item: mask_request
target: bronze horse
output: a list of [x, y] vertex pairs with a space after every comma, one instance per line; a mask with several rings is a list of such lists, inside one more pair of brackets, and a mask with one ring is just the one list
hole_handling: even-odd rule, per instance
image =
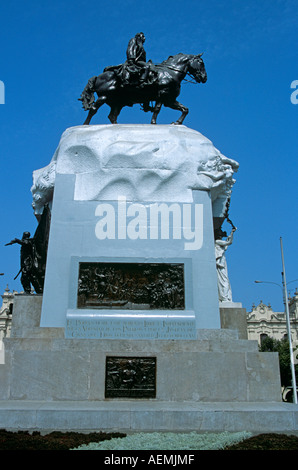
[[[89, 124], [92, 118], [103, 104], [107, 104], [111, 109], [110, 113], [108, 117], [112, 124], [116, 124], [119, 115], [123, 107], [128, 106], [132, 106], [138, 103], [143, 105], [143, 110], [153, 112], [151, 124], [156, 124], [156, 120], [162, 106], [163, 105], [170, 108], [181, 111], [182, 114], [174, 124], [182, 124], [188, 112], [188, 108], [183, 105], [176, 100], [180, 93], [181, 83], [187, 74], [191, 76], [197, 83], [205, 83], [207, 79], [207, 75], [202, 57], [201, 59], [202, 54], [193, 55], [179, 54], [171, 56], [160, 64], [147, 63], [150, 70], [150, 78], [147, 83], [141, 86], [137, 83], [122, 85], [120, 77], [119, 70], [123, 65], [113, 67], [109, 67], [101, 74], [90, 79], [79, 99], [83, 102], [83, 108], [89, 111], [84, 124]], [[94, 93], [99, 97], [95, 102]], [[149, 105], [150, 102], [155, 102], [154, 106]]]

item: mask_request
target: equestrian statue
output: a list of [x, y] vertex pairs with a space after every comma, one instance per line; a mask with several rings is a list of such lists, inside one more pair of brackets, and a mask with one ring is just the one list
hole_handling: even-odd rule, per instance
[[[180, 92], [182, 80], [188, 75], [194, 79], [196, 83], [206, 83], [207, 75], [201, 54], [195, 55], [181, 53], [171, 56], [160, 64], [154, 64], [146, 59], [146, 54], [144, 47], [145, 37], [143, 33], [138, 33], [129, 41], [126, 53], [127, 59], [123, 64], [106, 67], [101, 75], [90, 78], [79, 99], [83, 104], [83, 108], [89, 112], [84, 124], [89, 124], [92, 118], [103, 104], [107, 104], [111, 109], [108, 118], [112, 124], [116, 124], [119, 115], [123, 107], [139, 103], [145, 112], [152, 112], [151, 124], [155, 124], [162, 105], [182, 112], [175, 124], [182, 124], [188, 112], [188, 108], [177, 101]], [[99, 97], [95, 101], [94, 92]], [[155, 103], [152, 107], [149, 103]]]

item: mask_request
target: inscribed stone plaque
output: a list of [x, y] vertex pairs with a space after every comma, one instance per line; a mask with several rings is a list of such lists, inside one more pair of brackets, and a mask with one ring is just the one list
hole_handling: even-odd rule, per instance
[[[143, 318], [132, 318], [128, 311], [124, 311], [125, 315], [120, 318], [112, 318], [104, 314], [99, 319], [98, 315], [84, 317], [82, 314], [79, 318], [76, 313], [73, 317], [70, 313], [67, 318], [65, 330], [65, 337], [70, 338], [95, 339], [148, 339], [161, 340], [165, 339], [188, 340], [196, 340], [196, 330], [195, 319], [191, 314], [185, 317], [175, 318], [170, 318], [168, 310], [164, 319], [144, 316]], [[138, 316], [141, 312], [136, 311]]]
[[156, 394], [156, 357], [106, 357], [106, 372], [105, 395], [106, 398], [155, 398]]
[[79, 266], [78, 295], [77, 304], [77, 308], [116, 309], [125, 309], [136, 310], [143, 309], [147, 310], [151, 309], [164, 310], [184, 310], [185, 306], [184, 281], [184, 265], [177, 263], [120, 263], [82, 262]]

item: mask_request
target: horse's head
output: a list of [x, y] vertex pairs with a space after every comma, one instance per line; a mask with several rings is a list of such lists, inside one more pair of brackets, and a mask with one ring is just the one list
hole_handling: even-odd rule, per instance
[[189, 74], [191, 74], [198, 83], [205, 83], [207, 80], [207, 75], [202, 57], [202, 53], [192, 57], [189, 63], [188, 70]]

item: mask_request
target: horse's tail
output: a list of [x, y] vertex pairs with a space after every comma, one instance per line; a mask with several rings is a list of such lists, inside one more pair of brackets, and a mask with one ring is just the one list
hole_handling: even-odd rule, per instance
[[93, 76], [95, 77], [90, 78], [81, 95], [78, 99], [78, 100], [82, 101], [84, 110], [90, 110], [93, 106], [93, 104], [95, 100], [94, 94], [95, 90], [95, 84], [97, 77], [98, 76]]

